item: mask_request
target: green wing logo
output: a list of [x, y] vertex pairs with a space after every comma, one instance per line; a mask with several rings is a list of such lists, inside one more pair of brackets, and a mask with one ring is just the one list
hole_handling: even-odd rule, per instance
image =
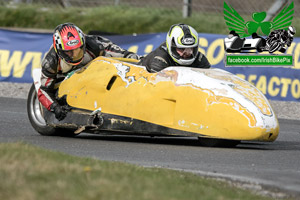
[[251, 21], [245, 22], [245, 21], [238, 12], [224, 2], [224, 18], [227, 26], [230, 31], [235, 31], [241, 38], [246, 37], [252, 35], [252, 33], [257, 33], [260, 35], [270, 35], [268, 34], [272, 31], [271, 30], [283, 29], [287, 30], [290, 25], [291, 25], [293, 17], [294, 12], [293, 7], [294, 9], [294, 5], [293, 1], [290, 5], [285, 6], [274, 18], [271, 22], [269, 21], [263, 21], [266, 17], [266, 12], [253, 12], [252, 17], [253, 21]]
[[230, 31], [234, 30], [240, 37], [245, 37], [250, 36], [245, 32], [246, 26], [246, 24], [244, 19], [240, 16], [238, 12], [237, 12], [231, 7], [226, 4], [226, 2], [224, 2], [224, 18], [228, 27]]
[[290, 25], [291, 25], [293, 17], [294, 11], [293, 9], [294, 7], [293, 1], [287, 8], [287, 6], [275, 17], [274, 18], [272, 22], [273, 24], [273, 29], [275, 30], [279, 29], [283, 29], [287, 30]]

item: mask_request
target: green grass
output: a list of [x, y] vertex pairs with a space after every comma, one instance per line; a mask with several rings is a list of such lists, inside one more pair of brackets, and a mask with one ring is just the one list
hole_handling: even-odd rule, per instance
[[175, 11], [171, 9], [145, 8], [137, 8], [122, 6], [105, 6], [93, 8], [82, 8], [84, 9], [74, 8], [64, 9], [64, 10], [52, 7], [48, 7], [47, 9], [32, 5], [22, 5], [18, 7], [11, 8], [0, 6], [0, 26], [5, 27], [39, 28], [53, 30], [58, 24], [66, 22], [72, 22], [79, 26], [86, 33], [91, 30], [96, 30], [121, 34], [144, 33], [148, 33], [167, 32], [172, 24], [179, 23], [186, 23], [194, 27], [198, 32], [209, 33], [227, 34], [228, 31], [224, 21], [222, 13], [195, 13], [189, 18], [182, 18], [182, 14], [181, 11]]
[[[10, 7], [0, 6], [0, 27], [37, 28], [53, 30], [57, 25], [66, 22], [72, 22], [79, 26], [85, 33], [92, 30], [115, 33], [117, 34], [148, 33], [167, 32], [172, 24], [181, 23], [185, 23], [190, 25], [196, 29], [199, 33], [205, 33], [228, 34], [228, 29], [225, 23], [222, 12], [218, 13], [198, 13], [194, 12], [190, 18], [183, 18], [181, 10], [168, 9], [164, 8], [138, 8], [127, 6], [104, 6], [92, 8], [77, 8], [75, 7], [64, 9], [57, 7], [48, 6], [47, 8], [36, 5], [22, 4], [16, 7]], [[300, 30], [300, 18], [293, 18], [293, 24], [297, 30]], [[251, 21], [251, 16], [242, 16], [247, 21]], [[295, 36], [300, 36], [300, 31], [298, 31]]]
[[[56, 7], [42, 7], [35, 5], [29, 5], [25, 4], [17, 7], [10, 7], [0, 6], [0, 27], [12, 27], [33, 28], [37, 28], [53, 30], [57, 25], [66, 22], [72, 22], [79, 26], [84, 32], [88, 33], [88, 31], [95, 30], [114, 33], [118, 34], [147, 33], [167, 32], [172, 24], [181, 23], [185, 23], [190, 25], [196, 29], [199, 33], [205, 33], [228, 34], [228, 29], [225, 23], [222, 12], [218, 13], [193, 13], [191, 17], [183, 19], [181, 10], [176, 11], [172, 9], [160, 8], [137, 8], [126, 6], [104, 6], [92, 8], [72, 8], [64, 9]], [[300, 30], [300, 18], [294, 18], [293, 23], [296, 29]], [[242, 16], [246, 21], [251, 20], [251, 16]], [[300, 31], [297, 31], [296, 36], [300, 36]]]
[[193, 174], [158, 168], [146, 168], [129, 164], [115, 162], [101, 161], [89, 158], [83, 158], [67, 155], [62, 153], [45, 150], [34, 146], [22, 143], [0, 143], [0, 199], [11, 200], [20, 200], [51, 199], [65, 200], [110, 199], [132, 200], [151, 199], [155, 200], [160, 199], [168, 200], [185, 199], [217, 200], [236, 199], [250, 200], [269, 199], [269, 198], [256, 195], [248, 191], [231, 187], [227, 183], [203, 178]]

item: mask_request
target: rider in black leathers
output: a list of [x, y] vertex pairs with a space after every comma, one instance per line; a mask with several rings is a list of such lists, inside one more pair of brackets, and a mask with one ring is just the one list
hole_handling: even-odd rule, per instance
[[81, 68], [90, 62], [90, 61], [99, 56], [115, 57], [119, 57], [139, 59], [139, 56], [120, 47], [103, 37], [91, 35], [85, 35], [76, 25], [69, 23], [65, 23], [56, 27], [53, 36], [53, 44], [42, 61], [41, 85], [38, 91], [38, 99], [45, 108], [53, 112], [58, 120], [62, 120], [66, 115], [66, 111], [64, 107], [60, 105], [55, 96], [56, 93], [55, 84], [61, 81], [65, 77], [68, 72]]
[[162, 43], [159, 47], [145, 57], [141, 59], [139, 64], [145, 66], [149, 72], [157, 72], [169, 66], [186, 66], [198, 68], [210, 68], [211, 66], [205, 55], [198, 51], [199, 46], [198, 33], [190, 26], [183, 24], [174, 24], [170, 29], [167, 35], [166, 42]]
[[277, 43], [281, 43], [276, 50], [278, 50], [284, 54], [288, 46], [289, 48], [293, 40], [293, 36], [295, 35], [296, 31], [294, 27], [292, 26], [291, 25], [288, 29], [288, 30], [281, 29], [279, 30], [275, 30], [270, 33], [266, 39], [266, 43], [267, 47], [271, 47], [273, 44]]

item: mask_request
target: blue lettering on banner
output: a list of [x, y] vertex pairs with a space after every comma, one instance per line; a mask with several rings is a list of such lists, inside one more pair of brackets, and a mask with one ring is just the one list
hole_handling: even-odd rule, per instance
[[[300, 101], [300, 58], [300, 38], [294, 38], [292, 45], [288, 48], [287, 53], [294, 55], [294, 65], [292, 68], [276, 67], [225, 67], [224, 62], [224, 39], [227, 35], [209, 34], [199, 34], [199, 51], [206, 55], [213, 67], [223, 69], [237, 75], [255, 85], [268, 99], [284, 101]], [[32, 79], [31, 75], [32, 69], [40, 67], [43, 56], [49, 49], [52, 44], [52, 33], [39, 33], [12, 31], [0, 29], [0, 81], [19, 82], [31, 83]], [[157, 33], [155, 34], [143, 34], [134, 36], [130, 35], [120, 36], [121, 35], [111, 36], [105, 36], [121, 47], [137, 53], [140, 55], [146, 55], [159, 46], [166, 38], [166, 33]]]

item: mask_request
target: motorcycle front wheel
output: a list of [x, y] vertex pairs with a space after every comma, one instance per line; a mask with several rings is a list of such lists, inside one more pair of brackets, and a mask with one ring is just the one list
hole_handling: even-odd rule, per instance
[[271, 44], [269, 48], [269, 53], [273, 53], [278, 50], [279, 50], [279, 49], [281, 46], [281, 44], [277, 42], [276, 42], [272, 44]]
[[41, 104], [38, 99], [34, 84], [33, 83], [29, 91], [27, 101], [27, 112], [29, 120], [32, 126], [39, 134], [49, 136], [58, 135], [58, 130], [46, 124], [46, 123], [43, 116], [43, 109]]

